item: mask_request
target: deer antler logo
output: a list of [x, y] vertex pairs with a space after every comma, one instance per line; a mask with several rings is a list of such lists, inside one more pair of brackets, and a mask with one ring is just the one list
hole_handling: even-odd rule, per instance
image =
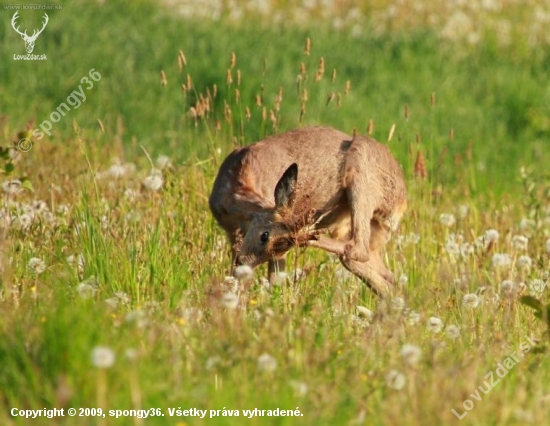
[[11, 23], [13, 28], [17, 33], [21, 35], [21, 36], [25, 42], [25, 46], [26, 50], [29, 54], [33, 52], [35, 42], [37, 38], [42, 32], [45, 28], [49, 20], [49, 18], [47, 14], [44, 15], [45, 20], [43, 26], [40, 30], [34, 30], [32, 36], [27, 35], [26, 31], [22, 33], [16, 25], [16, 21], [18, 17], [18, 11], [16, 11], [12, 19]]

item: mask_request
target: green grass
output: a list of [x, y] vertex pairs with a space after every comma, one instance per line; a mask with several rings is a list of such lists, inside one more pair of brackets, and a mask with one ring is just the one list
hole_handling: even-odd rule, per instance
[[[333, 30], [328, 23], [274, 26], [258, 18], [240, 22], [185, 19], [145, 2], [76, 2], [50, 14], [50, 24], [37, 41], [34, 54], [48, 53], [47, 62], [13, 61], [13, 53], [24, 53], [23, 41], [10, 27], [12, 12], [0, 11], [0, 115], [1, 146], [8, 147], [45, 120], [93, 68], [103, 76], [86, 94], [86, 102], [53, 125], [52, 137], [34, 140], [31, 152], [0, 160], [5, 180], [22, 177], [33, 190], [0, 194], [0, 424], [49, 425], [54, 420], [11, 417], [10, 409], [102, 407], [103, 411], [161, 408], [164, 418], [62, 418], [57, 424], [186, 424], [327, 424], [543, 424], [548, 417], [548, 337], [544, 324], [519, 302], [519, 295], [535, 292], [537, 283], [548, 281], [550, 224], [549, 137], [548, 47], [531, 50], [519, 41], [504, 47], [489, 36], [475, 45], [442, 41], [435, 29], [420, 25], [380, 32], [368, 18], [359, 37]], [[389, 145], [405, 169], [411, 207], [388, 248], [387, 262], [402, 282], [391, 299], [378, 299], [327, 254], [312, 250], [291, 252], [288, 269], [301, 268], [304, 276], [267, 289], [261, 282], [266, 267], [257, 268], [254, 282], [236, 284], [227, 279], [230, 264], [227, 242], [208, 211], [207, 198], [219, 164], [235, 144], [248, 144], [264, 136], [306, 124], [320, 123], [365, 133], [371, 119], [373, 136], [385, 143], [393, 123], [396, 127]], [[527, 335], [540, 339], [491, 392], [477, 400], [470, 396], [526, 339]], [[193, 418], [169, 417], [167, 409], [240, 410], [240, 417]], [[168, 155], [172, 163], [162, 169], [163, 189], [151, 192], [144, 183], [160, 153]], [[243, 417], [243, 409], [297, 409], [304, 417]], [[111, 368], [94, 367], [91, 351], [105, 345], [117, 355]], [[435, 333], [426, 325], [432, 316], [460, 328], [460, 337], [454, 340], [445, 329]], [[210, 93], [211, 109], [206, 118], [193, 119], [188, 111]], [[413, 177], [418, 149], [425, 155], [428, 179]], [[422, 353], [419, 362], [401, 356], [404, 344], [416, 345]], [[499, 231], [499, 241], [486, 246], [479, 240], [490, 228]], [[450, 409], [462, 413], [465, 399], [473, 400], [474, 408], [460, 423]], [[509, 253], [512, 263], [499, 269], [493, 265], [494, 254]], [[387, 376], [396, 369], [407, 381], [400, 390]], [[462, 304], [466, 294], [476, 294], [481, 304], [473, 308]], [[442, 213], [452, 213], [457, 222], [446, 227], [439, 218]], [[19, 23], [40, 22], [38, 17], [23, 11]], [[324, 77], [314, 81], [320, 57], [325, 61]], [[127, 165], [123, 176], [114, 176], [112, 164]], [[529, 237], [527, 249], [517, 246], [516, 235]], [[188, 62], [180, 73], [177, 60], [180, 49]], [[43, 261], [46, 270], [32, 269], [33, 257]], [[274, 107], [280, 87], [284, 90], [279, 112]], [[306, 70], [298, 90], [297, 79], [302, 61]], [[189, 73], [193, 90], [181, 92]], [[515, 282], [515, 292], [507, 292], [505, 279]], [[311, 55], [303, 53], [307, 37], [311, 40]], [[224, 298], [236, 293], [237, 308]], [[456, 241], [469, 253], [455, 254]], [[287, 10], [291, 5], [276, 1], [275, 8]], [[263, 104], [255, 105], [263, 84]], [[236, 54], [236, 65], [230, 70], [231, 52]], [[166, 73], [167, 85], [161, 86], [161, 69]], [[547, 303], [547, 290], [536, 295]], [[229, 68], [234, 82], [225, 81]], [[300, 123], [302, 101], [306, 112]], [[237, 86], [237, 69], [243, 77]]]

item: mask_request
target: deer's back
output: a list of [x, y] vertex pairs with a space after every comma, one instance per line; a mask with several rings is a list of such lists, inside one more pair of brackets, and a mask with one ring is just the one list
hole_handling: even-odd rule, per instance
[[253, 214], [262, 209], [270, 209], [274, 207], [274, 189], [285, 170], [293, 163], [298, 163], [299, 198], [297, 202], [307, 203], [313, 209], [322, 210], [329, 209], [343, 197], [342, 178], [346, 153], [352, 142], [352, 137], [335, 129], [323, 127], [312, 127], [293, 130], [279, 135], [269, 137], [252, 145], [233, 151], [222, 164], [214, 184], [209, 203], [215, 218], [226, 230], [250, 220]]

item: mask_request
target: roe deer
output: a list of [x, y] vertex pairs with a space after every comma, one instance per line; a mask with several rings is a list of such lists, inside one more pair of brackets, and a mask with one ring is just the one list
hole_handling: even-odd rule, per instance
[[407, 206], [407, 197], [402, 169], [385, 146], [366, 136], [353, 137], [331, 128], [323, 127], [312, 127], [298, 129], [267, 138], [252, 145], [234, 150], [221, 165], [209, 199], [209, 206], [216, 220], [226, 232], [232, 246], [233, 264], [255, 266], [268, 260], [269, 280], [274, 281], [277, 269], [284, 269], [286, 253], [294, 246], [308, 246], [321, 248], [338, 255], [344, 266], [364, 281], [376, 293], [383, 296], [389, 293], [394, 283], [393, 276], [384, 265], [380, 251], [389, 239], [391, 231], [395, 230]]

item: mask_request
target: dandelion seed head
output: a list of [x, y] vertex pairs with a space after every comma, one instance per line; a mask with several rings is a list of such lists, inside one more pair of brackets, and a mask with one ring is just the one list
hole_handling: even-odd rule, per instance
[[500, 285], [500, 289], [501, 293], [507, 296], [513, 296], [518, 291], [518, 287], [514, 281], [510, 280], [503, 280]]
[[510, 266], [512, 261], [511, 256], [505, 253], [495, 253], [492, 257], [492, 263], [494, 267], [498, 268]]
[[40, 215], [46, 212], [49, 212], [49, 209], [46, 203], [42, 200], [34, 200], [30, 205], [32, 210], [34, 214], [36, 214]]
[[123, 177], [126, 173], [126, 168], [122, 165], [114, 164], [106, 171], [105, 175], [111, 178], [115, 179], [119, 179]]
[[161, 170], [171, 166], [172, 165], [172, 161], [169, 156], [163, 155], [159, 155], [156, 160], [156, 163], [157, 167]]
[[42, 259], [35, 257], [34, 257], [29, 260], [27, 267], [28, 271], [34, 274], [39, 275], [43, 273], [46, 269], [46, 265], [44, 261]]
[[373, 312], [369, 309], [363, 306], [358, 305], [356, 308], [357, 315], [358, 317], [363, 318], [369, 322], [373, 321], [374, 316]]
[[100, 368], [109, 368], [113, 366], [115, 362], [115, 355], [114, 351], [110, 348], [105, 346], [98, 346], [92, 349], [91, 356], [91, 361], [93, 366]]
[[248, 265], [238, 265], [234, 270], [234, 275], [239, 281], [244, 282], [250, 281], [254, 279], [254, 272], [253, 268]]
[[266, 353], [264, 353], [258, 357], [257, 364], [259, 370], [267, 372], [272, 372], [276, 370], [277, 368], [277, 360], [272, 356]]
[[530, 256], [526, 255], [522, 255], [518, 257], [517, 263], [518, 267], [529, 270], [532, 266], [532, 260]]
[[464, 204], [458, 206], [458, 214], [459, 218], [463, 219], [467, 217], [469, 212], [469, 206]]
[[446, 335], [451, 339], [457, 339], [461, 337], [460, 329], [457, 325], [451, 324], [446, 327]]
[[391, 370], [386, 374], [385, 378], [386, 384], [388, 388], [395, 390], [399, 390], [403, 389], [406, 383], [406, 377], [400, 372], [396, 370]]
[[473, 309], [478, 307], [480, 303], [480, 299], [477, 294], [470, 293], [472, 294], [465, 294], [462, 299], [462, 304], [464, 307]]
[[427, 329], [435, 333], [439, 333], [442, 329], [444, 324], [443, 325], [443, 321], [440, 318], [431, 316], [433, 317], [430, 317], [427, 323]]
[[491, 243], [495, 243], [499, 240], [500, 236], [499, 232], [497, 230], [493, 229], [490, 229], [486, 231], [483, 238], [487, 244]]
[[157, 169], [153, 169], [148, 176], [143, 179], [142, 183], [145, 188], [150, 191], [155, 192], [159, 191], [162, 187], [164, 183], [164, 179], [161, 171]]
[[407, 316], [407, 322], [410, 326], [414, 326], [418, 324], [421, 320], [421, 316], [418, 312], [414, 311], [410, 311]]
[[403, 298], [399, 297], [393, 297], [390, 303], [390, 307], [392, 311], [397, 312], [401, 312], [404, 310], [405, 306], [405, 301]]
[[124, 198], [130, 201], [135, 201], [138, 197], [138, 192], [130, 188], [126, 188], [123, 194]]
[[220, 301], [221, 305], [226, 308], [232, 310], [234, 310], [238, 307], [239, 301], [237, 294], [230, 292], [226, 292], [228, 293], [223, 294]]
[[79, 296], [83, 299], [87, 299], [92, 298], [95, 294], [97, 290], [94, 286], [86, 282], [82, 282], [77, 285], [76, 290]]
[[295, 396], [301, 397], [305, 396], [308, 392], [309, 389], [307, 384], [303, 382], [299, 381], [291, 380], [290, 385], [294, 391]]
[[519, 225], [519, 229], [522, 231], [529, 231], [536, 228], [536, 222], [532, 219], [527, 218], [523, 218], [520, 222]]
[[286, 272], [282, 271], [278, 271], [275, 275], [275, 279], [274, 280], [273, 285], [278, 286], [279, 286], [285, 283], [289, 278], [288, 274]]
[[440, 223], [444, 226], [449, 228], [453, 226], [456, 222], [456, 220], [455, 216], [451, 213], [442, 213], [439, 218]]
[[412, 366], [416, 365], [420, 361], [422, 354], [420, 347], [412, 344], [404, 344], [401, 349], [401, 356], [405, 364]]
[[22, 214], [16, 218], [15, 224], [17, 225], [19, 229], [24, 230], [28, 230], [31, 226], [33, 222], [34, 218], [34, 216], [30, 214], [24, 213], [26, 214]]
[[7, 194], [11, 196], [16, 195], [22, 192], [23, 190], [21, 181], [17, 179], [13, 179], [13, 180], [4, 181], [2, 184], [2, 190]]
[[527, 250], [528, 246], [529, 238], [526, 237], [522, 235], [514, 235], [512, 238], [512, 245], [514, 249], [519, 251], [523, 251]]

